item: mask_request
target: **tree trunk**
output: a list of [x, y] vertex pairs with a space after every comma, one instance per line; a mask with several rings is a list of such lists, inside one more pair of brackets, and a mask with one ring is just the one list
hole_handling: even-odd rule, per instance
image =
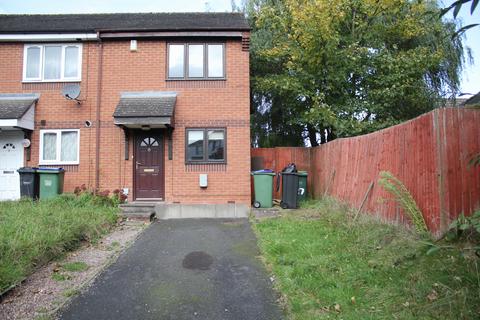
[[335, 140], [337, 137], [335, 133], [334, 128], [330, 127], [328, 130], [328, 142]]
[[311, 147], [315, 147], [319, 145], [316, 136], [317, 133], [314, 127], [310, 125], [307, 125], [308, 134], [311, 146]]
[[320, 142], [320, 144], [323, 144], [327, 142], [326, 130], [323, 128], [321, 128], [320, 137], [321, 137]]

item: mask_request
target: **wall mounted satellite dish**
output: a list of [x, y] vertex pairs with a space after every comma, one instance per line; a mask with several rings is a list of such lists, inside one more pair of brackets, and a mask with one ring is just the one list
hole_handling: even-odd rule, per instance
[[78, 97], [79, 97], [81, 92], [79, 84], [67, 84], [63, 87], [62, 92], [62, 94], [65, 98], [69, 100], [73, 100], [77, 102], [77, 104], [80, 104], [82, 100], [79, 100]]

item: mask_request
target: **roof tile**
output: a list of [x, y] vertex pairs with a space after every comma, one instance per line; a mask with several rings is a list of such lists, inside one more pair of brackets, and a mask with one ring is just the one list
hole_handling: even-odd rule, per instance
[[243, 14], [239, 13], [116, 13], [110, 14], [54, 14], [32, 15], [0, 15], [0, 33], [54, 33], [95, 32], [100, 30], [133, 31], [151, 30], [160, 31], [188, 31], [197, 30], [220, 31], [236, 31], [249, 30], [249, 27]]

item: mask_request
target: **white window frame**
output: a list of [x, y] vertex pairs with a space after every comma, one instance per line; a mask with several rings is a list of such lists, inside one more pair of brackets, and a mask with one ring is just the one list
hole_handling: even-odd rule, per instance
[[[78, 43], [51, 43], [47, 44], [28, 44], [24, 45], [23, 66], [23, 82], [77, 82], [81, 81], [82, 65], [82, 44]], [[61, 60], [61, 64], [60, 79], [44, 79], [44, 63], [45, 65], [44, 57], [45, 47], [50, 46], [62, 46]], [[78, 77], [64, 77], [65, 65], [65, 48], [71, 46], [77, 47], [79, 50], [79, 55], [77, 63], [78, 73]], [[27, 78], [27, 50], [32, 47], [36, 47], [40, 48], [40, 77], [36, 78]]]
[[[80, 150], [80, 129], [46, 129], [44, 130], [40, 130], [39, 156], [39, 165], [53, 165], [57, 164], [70, 165], [75, 165], [79, 164]], [[77, 132], [77, 161], [61, 161], [61, 136], [62, 132]], [[43, 160], [43, 152], [44, 134], [48, 133], [56, 133], [56, 160]]]

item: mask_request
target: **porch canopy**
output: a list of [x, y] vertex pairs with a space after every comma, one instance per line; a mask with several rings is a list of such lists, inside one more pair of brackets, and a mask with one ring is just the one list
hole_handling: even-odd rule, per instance
[[123, 127], [137, 129], [162, 128], [173, 127], [174, 123], [174, 110], [177, 96], [176, 92], [145, 91], [147, 92], [125, 92], [121, 94], [120, 100], [113, 114], [115, 124]]
[[0, 129], [4, 130], [15, 129], [21, 129], [34, 130], [34, 107], [39, 98], [40, 94], [4, 94], [0, 94]]

